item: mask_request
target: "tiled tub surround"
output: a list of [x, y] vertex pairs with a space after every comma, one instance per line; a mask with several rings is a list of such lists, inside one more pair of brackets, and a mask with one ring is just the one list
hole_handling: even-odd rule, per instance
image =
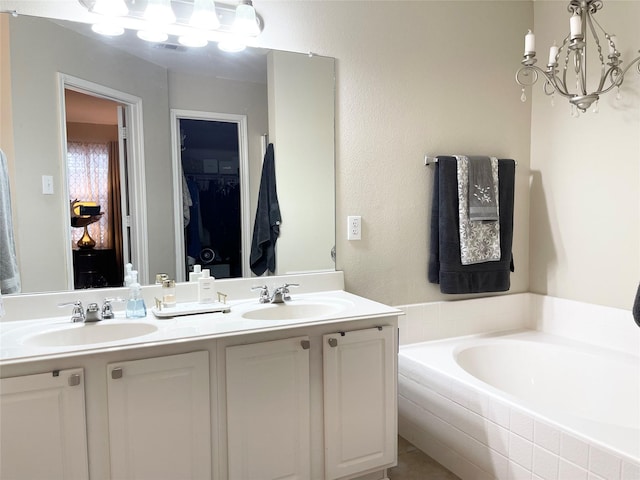
[[[479, 334], [487, 331], [535, 329], [517, 335], [528, 341], [544, 341], [542, 355], [534, 356], [544, 362], [556, 354], [563, 359], [575, 350], [593, 359], [600, 366], [609, 361], [621, 361], [636, 370], [640, 365], [640, 331], [627, 311], [529, 294], [403, 307], [408, 316], [400, 320], [399, 393], [399, 433], [463, 479], [483, 478], [550, 480], [640, 480], [640, 433], [626, 429], [639, 419], [640, 409], [631, 396], [640, 394], [637, 374], [620, 389], [629, 388], [625, 400], [621, 401], [611, 385], [601, 387], [591, 396], [583, 393], [566, 403], [564, 410], [570, 410], [563, 420], [561, 406], [566, 397], [554, 401], [554, 395], [561, 395], [560, 390], [549, 392], [551, 402], [543, 408], [536, 408], [536, 402], [518, 397], [521, 392], [500, 390], [472, 376], [454, 360], [462, 342], [497, 341], [512, 336]], [[595, 422], [581, 421], [571, 405], [579, 407], [584, 403], [611, 405], [614, 416], [625, 402], [630, 410], [627, 423], [623, 417], [612, 422], [620, 423], [599, 429]], [[631, 439], [624, 449], [604, 442], [617, 429]], [[430, 345], [450, 352], [437, 362], [419, 350]], [[527, 351], [516, 350], [521, 354], [511, 362], [501, 361], [507, 373], [510, 368], [516, 368], [515, 377], [526, 367], [513, 362], [525, 360]], [[453, 335], [470, 336], [425, 343], [420, 346], [409, 344]], [[564, 384], [559, 365], [547, 375]], [[616, 369], [610, 365], [603, 373], [615, 376], [625, 368]], [[584, 372], [588, 378], [593, 368], [585, 364]], [[584, 427], [589, 424], [595, 428], [586, 433]], [[498, 377], [486, 381], [503, 381], [502, 375]], [[572, 339], [574, 327], [580, 329]], [[580, 396], [588, 397], [580, 404]]]

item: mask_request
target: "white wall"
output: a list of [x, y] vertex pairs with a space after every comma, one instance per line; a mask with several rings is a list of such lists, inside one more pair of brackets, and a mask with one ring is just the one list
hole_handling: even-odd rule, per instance
[[[255, 3], [266, 24], [261, 43], [272, 48], [316, 53], [336, 58], [337, 74], [336, 120], [337, 236], [338, 269], [344, 270], [347, 290], [393, 305], [456, 297], [440, 295], [438, 285], [427, 284], [428, 218], [433, 171], [423, 165], [423, 154], [477, 152], [518, 159], [514, 247], [516, 271], [512, 276], [512, 293], [528, 290], [528, 179], [530, 123], [530, 106], [521, 103], [514, 75], [522, 54], [522, 35], [532, 24], [533, 5], [529, 2], [477, 1], [378, 1], [374, 2], [274, 1]], [[346, 215], [363, 215], [363, 240], [351, 242], [346, 241]]]
[[[614, 92], [601, 97], [599, 113], [585, 113], [576, 119], [569, 115], [568, 101], [556, 95], [555, 107], [550, 106], [550, 99], [541, 92], [541, 85], [534, 86], [533, 95], [531, 169], [531, 292], [625, 309], [631, 308], [640, 277], [640, 77], [634, 69], [628, 73], [621, 90], [624, 99], [616, 101]], [[640, 48], [640, 1], [606, 1], [602, 10], [596, 14], [596, 19], [608, 32], [616, 34], [623, 60], [636, 57]], [[535, 1], [534, 5], [535, 19], [536, 49], [543, 53], [556, 40], [561, 42], [561, 35], [568, 31], [568, 14], [564, 6], [554, 1]], [[540, 57], [546, 61], [546, 53]]]

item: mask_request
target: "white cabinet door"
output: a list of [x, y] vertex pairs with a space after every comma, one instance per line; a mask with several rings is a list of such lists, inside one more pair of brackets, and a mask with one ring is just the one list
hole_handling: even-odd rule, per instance
[[107, 366], [111, 478], [122, 480], [129, 479], [144, 480], [207, 479], [211, 477], [211, 432], [209, 390], [209, 356], [207, 351], [132, 361], [112, 363]]
[[235, 480], [310, 479], [309, 351], [309, 338], [305, 336], [269, 342], [227, 347], [226, 352], [227, 427], [228, 453], [228, 478]]
[[0, 379], [0, 479], [87, 479], [88, 473], [84, 386], [83, 369], [71, 369], [40, 374]]
[[333, 479], [393, 464], [396, 458], [397, 415], [396, 402], [396, 356], [394, 337], [394, 327], [387, 326], [378, 328], [323, 335], [324, 398], [325, 444], [325, 475], [327, 479]]

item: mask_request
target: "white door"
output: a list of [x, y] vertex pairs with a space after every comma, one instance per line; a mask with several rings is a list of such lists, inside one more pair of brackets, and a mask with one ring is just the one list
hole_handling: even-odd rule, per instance
[[87, 479], [88, 473], [84, 387], [83, 369], [71, 369], [26, 376], [0, 379], [0, 478], [16, 480], [49, 479]]
[[227, 347], [226, 352], [227, 427], [228, 451], [228, 478], [233, 480], [310, 479], [309, 350], [309, 338], [305, 336], [247, 345]]
[[144, 480], [207, 479], [211, 477], [211, 433], [209, 391], [209, 357], [207, 351], [115, 363], [107, 365], [109, 432], [111, 471], [111, 478], [122, 480], [129, 479]]
[[394, 327], [389, 326], [325, 335], [323, 339], [325, 452], [325, 478], [335, 479], [356, 473], [389, 466], [396, 461], [397, 422], [396, 395], [396, 368]]

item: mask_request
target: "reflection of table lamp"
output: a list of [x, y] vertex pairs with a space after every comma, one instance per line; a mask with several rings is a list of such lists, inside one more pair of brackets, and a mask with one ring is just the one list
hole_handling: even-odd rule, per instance
[[84, 229], [83, 236], [78, 240], [77, 244], [78, 248], [85, 249], [90, 249], [95, 247], [96, 243], [89, 234], [87, 226], [98, 221], [99, 221], [102, 215], [100, 212], [100, 207], [96, 202], [82, 201], [76, 201], [72, 203], [72, 207], [71, 226], [78, 228], [83, 227]]

